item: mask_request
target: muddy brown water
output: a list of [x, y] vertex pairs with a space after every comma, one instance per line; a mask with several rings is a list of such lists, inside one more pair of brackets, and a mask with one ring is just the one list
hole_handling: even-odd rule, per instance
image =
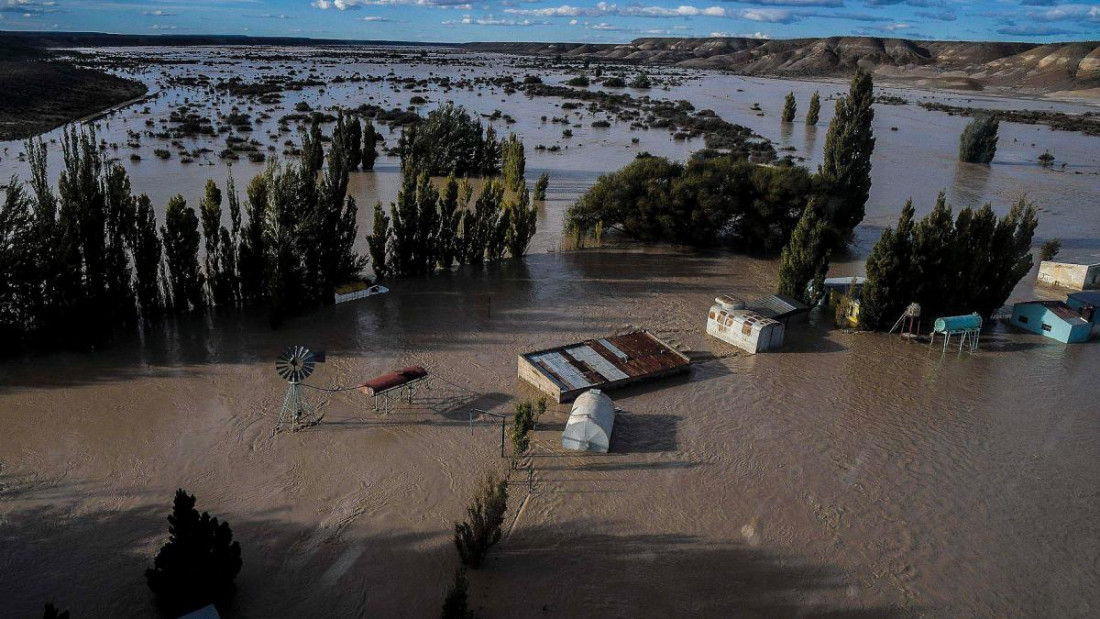
[[[469, 418], [472, 407], [505, 413], [513, 397], [533, 394], [515, 378], [517, 353], [635, 328], [650, 329], [694, 358], [692, 374], [612, 393], [620, 409], [608, 455], [576, 455], [559, 448], [568, 406], [555, 407], [540, 421], [532, 451], [513, 478], [506, 535], [471, 581], [471, 603], [486, 616], [787, 616], [791, 615], [1094, 616], [1098, 609], [1100, 392], [1094, 381], [1100, 350], [1096, 344], [1067, 346], [997, 326], [975, 354], [949, 352], [883, 335], [843, 333], [818, 315], [792, 328], [784, 350], [750, 357], [704, 335], [705, 313], [716, 293], [755, 297], [775, 289], [775, 261], [724, 253], [624, 246], [570, 253], [535, 253], [526, 259], [393, 284], [391, 293], [317, 311], [273, 333], [261, 316], [237, 313], [179, 319], [94, 354], [56, 354], [0, 364], [0, 595], [6, 616], [35, 616], [48, 599], [83, 616], [143, 616], [153, 611], [142, 573], [166, 535], [166, 515], [177, 486], [197, 494], [200, 508], [230, 521], [245, 553], [232, 613], [241, 616], [434, 616], [458, 562], [449, 536], [481, 476], [508, 468], [499, 457], [499, 425], [491, 418]], [[397, 366], [420, 362], [439, 376], [431, 391], [387, 417], [375, 415], [362, 394], [307, 392], [326, 412], [322, 425], [294, 434], [271, 435], [284, 387], [271, 363], [291, 343], [326, 350], [329, 357], [308, 382], [325, 387], [350, 386]], [[1042, 223], [1092, 252], [1098, 223], [1074, 193], [1095, 198], [1096, 188], [1071, 175], [1021, 165], [993, 167], [981, 197], [1014, 177], [1052, 204]], [[914, 174], [955, 179], [950, 135], [922, 165]], [[1013, 300], [1057, 294], [1034, 286], [1034, 271], [1015, 289]], [[358, 174], [359, 192], [378, 191], [371, 174]], [[529, 152], [529, 176], [545, 165]], [[205, 176], [186, 181], [196, 197]], [[790, 84], [775, 83], [777, 105]]]

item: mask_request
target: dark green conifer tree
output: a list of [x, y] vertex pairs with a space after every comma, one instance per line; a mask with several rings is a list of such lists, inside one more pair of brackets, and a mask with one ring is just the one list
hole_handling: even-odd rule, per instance
[[812, 306], [817, 304], [823, 292], [825, 275], [828, 271], [830, 250], [825, 239], [826, 227], [815, 201], [811, 201], [805, 209], [787, 244], [781, 254], [778, 293], [801, 301]]
[[194, 209], [188, 206], [181, 194], [169, 199], [165, 214], [165, 223], [161, 230], [169, 278], [172, 307], [177, 311], [197, 310], [203, 306], [203, 279], [198, 258], [200, 243], [199, 221]]
[[794, 119], [797, 112], [797, 104], [793, 92], [789, 92], [785, 99], [781, 117], [782, 122], [787, 123], [793, 122]]
[[830, 229], [831, 237], [828, 242], [835, 248], [839, 248], [850, 242], [854, 228], [862, 221], [871, 184], [871, 159], [875, 144], [872, 124], [874, 116], [873, 106], [874, 98], [872, 76], [860, 69], [852, 80], [849, 94], [837, 101], [836, 110], [827, 134], [823, 162], [818, 172], [818, 179], [825, 194], [824, 217]]
[[805, 122], [809, 125], [816, 125], [819, 119], [820, 109], [820, 98], [819, 94], [816, 90], [811, 98], [808, 108]]

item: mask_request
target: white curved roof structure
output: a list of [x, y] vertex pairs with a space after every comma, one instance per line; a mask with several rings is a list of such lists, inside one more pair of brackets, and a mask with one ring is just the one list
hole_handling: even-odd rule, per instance
[[562, 437], [563, 448], [579, 451], [608, 452], [614, 423], [615, 411], [612, 400], [599, 390], [593, 389], [578, 396], [574, 403]]

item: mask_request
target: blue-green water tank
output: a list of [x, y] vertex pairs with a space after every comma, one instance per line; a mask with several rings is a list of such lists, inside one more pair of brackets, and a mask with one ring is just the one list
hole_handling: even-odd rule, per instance
[[968, 315], [953, 316], [937, 318], [934, 323], [934, 331], [940, 333], [956, 332], [971, 329], [979, 329], [982, 324], [982, 319], [976, 312]]

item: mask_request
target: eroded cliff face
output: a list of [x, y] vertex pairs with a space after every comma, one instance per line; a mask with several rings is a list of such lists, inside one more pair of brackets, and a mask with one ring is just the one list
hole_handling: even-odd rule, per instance
[[604, 45], [556, 43], [478, 43], [465, 45], [466, 49], [529, 54], [595, 58], [618, 61], [728, 70], [743, 74], [813, 77], [842, 77], [861, 67], [887, 79], [913, 82], [926, 86], [979, 89], [1008, 87], [1040, 93], [1083, 90], [1100, 88], [1100, 42], [1038, 44], [994, 42], [918, 41], [893, 38], [859, 37], [833, 37], [818, 39], [762, 40], [743, 38], [640, 38], [626, 44]]

